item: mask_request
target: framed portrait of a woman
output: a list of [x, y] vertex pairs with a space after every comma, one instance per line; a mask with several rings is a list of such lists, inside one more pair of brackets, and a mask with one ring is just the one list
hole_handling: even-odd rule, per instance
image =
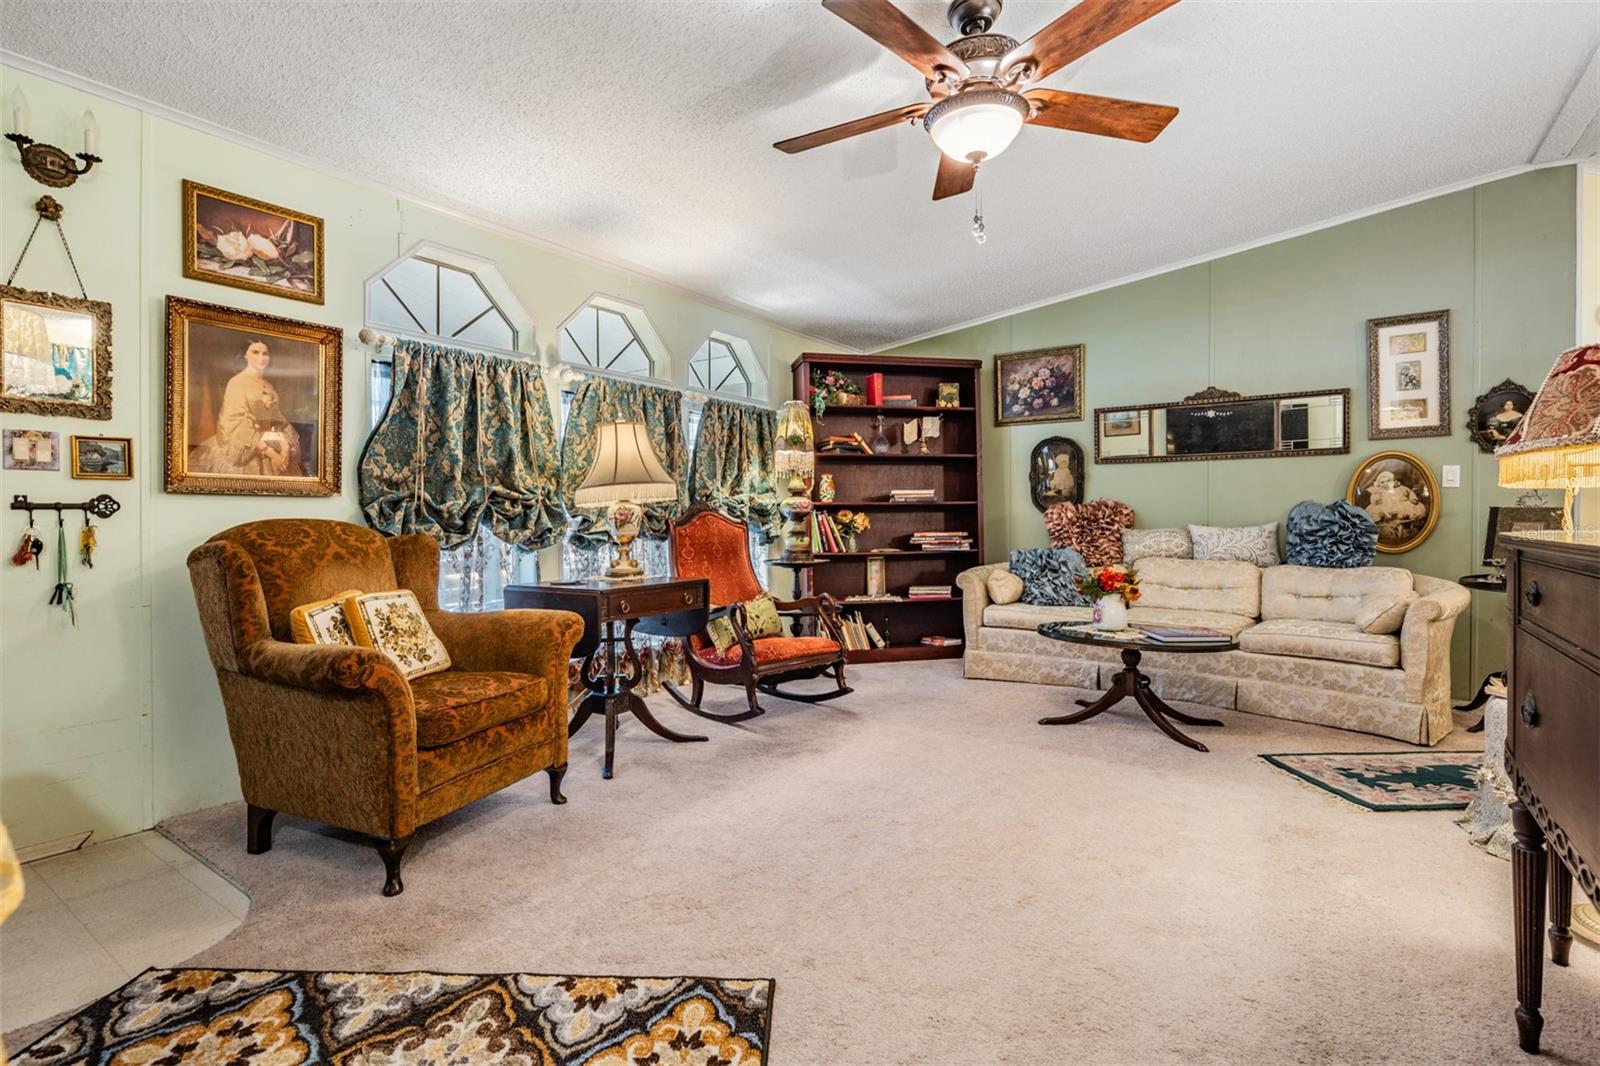
[[341, 486], [341, 373], [342, 331], [338, 328], [167, 296], [166, 491], [178, 493], [303, 496], [338, 496]]

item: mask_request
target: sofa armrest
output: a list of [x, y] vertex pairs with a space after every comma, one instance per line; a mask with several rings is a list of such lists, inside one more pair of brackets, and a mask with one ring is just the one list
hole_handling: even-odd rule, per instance
[[1450, 647], [1456, 618], [1471, 605], [1471, 595], [1466, 589], [1455, 582], [1414, 574], [1414, 586], [1421, 596], [1408, 607], [1400, 632], [1401, 664], [1406, 674], [1406, 698], [1414, 702], [1430, 704], [1442, 701], [1447, 705], [1450, 698]]
[[239, 655], [239, 672], [262, 681], [315, 692], [334, 693], [371, 689], [409, 702], [409, 686], [391, 659], [378, 649], [329, 644], [303, 644], [261, 639], [245, 647]]
[[990, 602], [987, 586], [987, 580], [990, 574], [996, 571], [1009, 571], [1009, 563], [1003, 562], [978, 566], [964, 571], [957, 576], [956, 583], [962, 594], [962, 609], [965, 647], [970, 650], [977, 646], [978, 632], [982, 625], [983, 612]]

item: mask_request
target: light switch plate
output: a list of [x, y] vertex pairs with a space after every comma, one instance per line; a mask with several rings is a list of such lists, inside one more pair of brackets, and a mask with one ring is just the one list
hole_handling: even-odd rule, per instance
[[1458, 464], [1443, 465], [1442, 472], [1442, 486], [1448, 488], [1461, 487], [1461, 468]]

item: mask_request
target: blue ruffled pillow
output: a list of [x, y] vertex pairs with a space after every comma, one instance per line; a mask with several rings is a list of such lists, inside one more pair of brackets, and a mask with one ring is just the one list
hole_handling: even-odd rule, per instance
[[1332, 568], [1352, 568], [1370, 565], [1375, 557], [1379, 534], [1376, 524], [1365, 511], [1342, 499], [1326, 506], [1308, 500], [1295, 505], [1288, 515], [1286, 560], [1288, 564]]
[[1087, 606], [1092, 602], [1077, 590], [1076, 583], [1079, 578], [1088, 576], [1089, 569], [1079, 552], [1068, 547], [1013, 550], [1009, 555], [1009, 569], [1023, 581], [1022, 603], [1049, 606]]

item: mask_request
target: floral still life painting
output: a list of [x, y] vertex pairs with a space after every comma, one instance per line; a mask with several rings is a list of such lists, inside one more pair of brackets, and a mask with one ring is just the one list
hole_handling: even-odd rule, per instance
[[183, 182], [184, 239], [183, 274], [188, 277], [320, 304], [324, 302], [323, 219], [193, 182]]
[[1073, 345], [1064, 347], [995, 355], [996, 397], [996, 422], [1001, 425], [1029, 422], [1080, 420], [1083, 416], [1084, 345]]

